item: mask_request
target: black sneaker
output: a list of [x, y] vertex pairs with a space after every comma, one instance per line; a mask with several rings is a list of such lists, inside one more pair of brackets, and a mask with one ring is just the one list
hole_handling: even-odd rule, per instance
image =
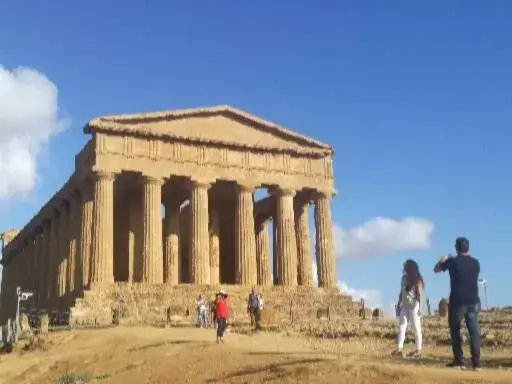
[[453, 361], [447, 364], [446, 367], [450, 368], [461, 369], [465, 369], [466, 367], [464, 362], [456, 361], [458, 360], [453, 360]]
[[480, 362], [473, 362], [472, 365], [473, 370], [476, 371], [480, 371], [481, 369], [481, 367]]

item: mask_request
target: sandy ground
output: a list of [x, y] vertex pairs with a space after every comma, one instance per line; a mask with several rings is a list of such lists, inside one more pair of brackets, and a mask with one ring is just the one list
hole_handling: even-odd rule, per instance
[[48, 350], [20, 351], [2, 357], [0, 363], [0, 383], [18, 384], [25, 383], [58, 383], [60, 378], [67, 372], [87, 374], [94, 378], [92, 382], [130, 384], [159, 383], [346, 383], [354, 384], [369, 383], [423, 383], [512, 383], [512, 351], [498, 351], [484, 356], [486, 367], [482, 372], [458, 371], [443, 367], [450, 355], [448, 348], [425, 348], [425, 359], [418, 361], [397, 359], [389, 357], [394, 345], [383, 341], [353, 341], [310, 339], [288, 334], [262, 333], [244, 335], [227, 333], [225, 344], [216, 344], [214, 330], [175, 328], [163, 329], [137, 327], [58, 332], [51, 337], [54, 343]]

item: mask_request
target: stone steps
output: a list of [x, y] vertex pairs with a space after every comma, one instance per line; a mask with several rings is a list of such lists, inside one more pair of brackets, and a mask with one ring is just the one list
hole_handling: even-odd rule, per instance
[[[228, 292], [232, 321], [247, 322], [248, 318], [246, 311], [246, 300], [251, 287], [237, 286], [231, 285], [222, 287], [186, 285], [173, 286], [165, 285], [133, 284], [116, 284], [111, 286], [94, 287], [84, 293], [83, 298], [76, 299], [75, 305], [72, 310], [71, 322], [78, 325], [109, 324], [114, 320], [121, 319], [122, 323], [147, 324], [166, 323], [170, 318], [187, 323], [196, 323], [196, 305], [197, 299], [200, 294], [212, 302], [216, 293], [222, 288]], [[351, 297], [340, 294], [337, 290], [308, 287], [258, 287], [264, 298], [264, 308], [270, 308], [282, 314], [282, 318], [295, 320], [316, 318], [319, 312], [325, 314], [329, 308], [331, 318], [345, 318], [358, 316], [360, 307], [359, 303], [352, 302]]]

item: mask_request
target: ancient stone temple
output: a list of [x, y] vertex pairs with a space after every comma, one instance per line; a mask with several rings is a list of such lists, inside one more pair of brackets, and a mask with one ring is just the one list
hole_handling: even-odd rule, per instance
[[[83, 130], [91, 137], [75, 159], [75, 170], [67, 182], [40, 210], [21, 231], [5, 233], [4, 237], [1, 306], [2, 317], [12, 316], [16, 305], [15, 295], [16, 285], [34, 293], [33, 306], [39, 308], [71, 306], [86, 291], [107, 285], [140, 283], [168, 287], [190, 284], [198, 286], [238, 285], [243, 286], [311, 286], [312, 260], [316, 257], [319, 287], [336, 287], [336, 277], [331, 215], [331, 199], [334, 192], [333, 149], [329, 146], [229, 106], [174, 111], [101, 117], [91, 120]], [[314, 215], [315, 239], [310, 236], [309, 213], [310, 204]], [[261, 188], [267, 195], [257, 200], [254, 193]]]

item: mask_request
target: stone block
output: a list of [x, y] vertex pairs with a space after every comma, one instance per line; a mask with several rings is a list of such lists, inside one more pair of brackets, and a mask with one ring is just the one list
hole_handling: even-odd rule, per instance
[[48, 314], [44, 314], [40, 316], [40, 333], [43, 334], [48, 334], [49, 330], [49, 325], [50, 321], [49, 316]]

